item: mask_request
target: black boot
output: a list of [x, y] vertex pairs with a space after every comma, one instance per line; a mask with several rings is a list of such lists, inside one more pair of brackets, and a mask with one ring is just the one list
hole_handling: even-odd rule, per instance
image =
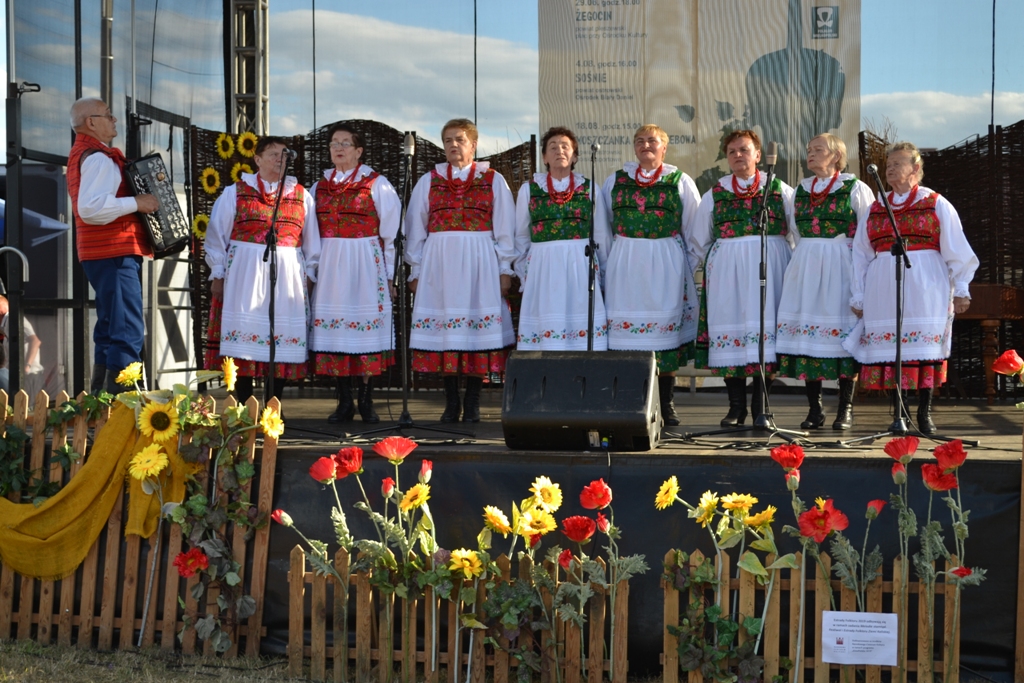
[[895, 389], [890, 389], [890, 393], [892, 404], [892, 415], [894, 416], [894, 420], [900, 418], [899, 410], [900, 400], [902, 398], [903, 411], [902, 416], [903, 419], [909, 421], [908, 399], [906, 390]]
[[92, 376], [90, 386], [90, 393], [94, 395], [99, 393], [104, 387], [108, 369], [105, 365], [95, 364], [93, 365]]
[[663, 420], [665, 426], [678, 426], [680, 422], [674, 407], [675, 376], [658, 376], [660, 407]]
[[380, 420], [373, 408], [372, 393], [372, 378], [368, 377], [365, 382], [358, 383], [358, 409], [363, 422], [367, 424], [378, 424]]
[[720, 425], [725, 428], [732, 427], [741, 426], [744, 422], [747, 416], [746, 397], [746, 378], [726, 378], [725, 381], [729, 399], [729, 412], [725, 418], [721, 420]]
[[479, 408], [480, 394], [483, 379], [481, 377], [471, 376], [466, 379], [466, 388], [462, 420], [465, 422], [471, 422], [475, 423], [480, 421], [480, 412]]
[[448, 423], [457, 422], [460, 417], [461, 407], [459, 393], [459, 377], [456, 375], [446, 375], [444, 378], [444, 388], [446, 403], [446, 407], [440, 419], [441, 423]]
[[351, 378], [348, 376], [337, 377], [336, 394], [338, 403], [335, 411], [327, 417], [327, 422], [331, 424], [345, 423], [353, 419], [355, 412], [355, 408], [352, 397], [351, 386]]
[[751, 414], [752, 420], [756, 421], [765, 411], [766, 399], [770, 392], [771, 384], [773, 380], [769, 377], [766, 389], [762, 394], [762, 382], [760, 376], [755, 375], [753, 380], [751, 402]]
[[116, 396], [117, 395], [128, 390], [128, 388], [117, 383], [116, 379], [121, 372], [108, 369], [106, 373], [105, 390], [109, 393]]
[[851, 378], [839, 378], [839, 402], [836, 418], [832, 425], [833, 430], [849, 430], [854, 424], [852, 405], [855, 388], [855, 380]]
[[244, 405], [253, 394], [253, 386], [254, 382], [252, 377], [244, 376], [237, 376], [235, 384], [235, 395], [239, 405]]
[[800, 424], [800, 428], [805, 430], [816, 429], [822, 426], [825, 421], [825, 416], [823, 411], [822, 392], [822, 381], [818, 380], [806, 380], [806, 394], [809, 406], [809, 412], [807, 418]]
[[937, 430], [936, 426], [932, 420], [931, 415], [931, 406], [933, 394], [933, 389], [918, 389], [919, 401], [917, 415], [917, 426], [920, 432], [926, 435], [934, 434]]

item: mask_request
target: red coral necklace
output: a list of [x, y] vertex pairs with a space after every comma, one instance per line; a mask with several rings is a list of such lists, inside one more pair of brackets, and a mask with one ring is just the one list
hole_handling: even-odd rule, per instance
[[663, 168], [663, 164], [660, 164], [658, 168], [654, 170], [651, 174], [647, 174], [642, 167], [638, 166], [635, 176], [635, 180], [638, 185], [642, 187], [649, 187], [656, 183], [660, 176]]
[[470, 188], [476, 172], [476, 162], [472, 162], [469, 172], [465, 181], [460, 180], [452, 177], [452, 164], [448, 164], [446, 181], [449, 189], [457, 196], [463, 196]]
[[[257, 172], [257, 183], [261, 198], [264, 203], [269, 204], [273, 203], [277, 195], [277, 190], [270, 192], [268, 183], [265, 188], [265, 182]], [[280, 190], [280, 183], [279, 188]]]
[[914, 185], [909, 194], [906, 200], [898, 204], [894, 200], [895, 195], [894, 191], [890, 191], [888, 196], [889, 202], [894, 213], [900, 213], [906, 210], [914, 204], [919, 190], [919, 185]]
[[741, 188], [735, 174], [733, 174], [732, 181], [732, 191], [735, 196], [745, 199], [754, 197], [757, 194], [760, 182], [760, 178], [758, 174], [747, 188]]
[[822, 192], [816, 192], [814, 188], [817, 182], [818, 178], [816, 177], [812, 179], [810, 195], [810, 202], [813, 207], [817, 207], [824, 203], [825, 200], [829, 195], [837, 180], [839, 175], [838, 169], [833, 175], [828, 184]]
[[548, 172], [547, 181], [547, 190], [550, 198], [558, 205], [564, 205], [572, 199], [576, 190], [573, 176], [570, 172], [567, 190], [558, 192], [554, 189], [554, 185], [552, 175]]

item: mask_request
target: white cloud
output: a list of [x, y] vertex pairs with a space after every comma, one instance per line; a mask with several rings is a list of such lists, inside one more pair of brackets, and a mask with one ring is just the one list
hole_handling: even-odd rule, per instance
[[[900, 139], [913, 142], [920, 147], [948, 147], [972, 135], [986, 135], [991, 118], [990, 113], [991, 100], [989, 92], [973, 96], [964, 96], [932, 91], [862, 95], [861, 102], [862, 122], [872, 120], [879, 125], [885, 116], [895, 125]], [[995, 97], [995, 120], [998, 125], [1008, 125], [1024, 119], [1024, 93], [997, 91]]]
[[[398, 24], [364, 16], [325, 11], [317, 11], [317, 125], [341, 119], [364, 118], [380, 121], [400, 130], [412, 130], [438, 143], [442, 124], [453, 117], [473, 117], [473, 59], [471, 35]], [[478, 123], [481, 133], [479, 152], [483, 156], [518, 144], [537, 131], [539, 123], [537, 51], [523, 43], [478, 36]], [[275, 134], [305, 133], [313, 127], [312, 105], [311, 12], [298, 10], [274, 14], [271, 24], [271, 129]]]

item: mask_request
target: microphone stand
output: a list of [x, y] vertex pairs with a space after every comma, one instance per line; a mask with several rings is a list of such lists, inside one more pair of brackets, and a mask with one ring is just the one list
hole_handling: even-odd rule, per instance
[[[283, 196], [288, 164], [290, 156], [289, 150], [285, 149], [282, 153], [282, 158], [281, 162], [282, 170], [277, 194], [269, 228], [265, 241], [266, 247], [263, 257], [263, 263], [269, 263], [269, 299], [268, 306], [269, 328], [269, 356], [264, 395], [265, 407], [274, 396], [275, 382], [276, 343], [275, 334], [276, 294], [278, 255], [277, 250], [277, 224], [282, 196]], [[262, 185], [263, 179], [258, 177], [258, 182]]]
[[[586, 255], [588, 259], [589, 274], [588, 279], [589, 300], [588, 305], [588, 328], [587, 351], [592, 353], [594, 342], [594, 324], [596, 300], [596, 274], [598, 266], [597, 257], [598, 246], [595, 241], [596, 199], [597, 188], [595, 170], [596, 154], [600, 146], [594, 142], [591, 146], [591, 216], [589, 228], [588, 244], [586, 248]], [[570, 183], [573, 183], [572, 174], [570, 169]]]

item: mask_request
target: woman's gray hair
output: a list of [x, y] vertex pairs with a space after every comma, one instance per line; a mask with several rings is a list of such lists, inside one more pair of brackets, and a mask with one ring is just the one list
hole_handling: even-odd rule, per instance
[[918, 165], [919, 169], [916, 178], [918, 184], [923, 180], [924, 172], [923, 160], [919, 150], [913, 143], [904, 141], [895, 143], [888, 151], [889, 155], [896, 152], [906, 152], [910, 156], [912, 165]]

